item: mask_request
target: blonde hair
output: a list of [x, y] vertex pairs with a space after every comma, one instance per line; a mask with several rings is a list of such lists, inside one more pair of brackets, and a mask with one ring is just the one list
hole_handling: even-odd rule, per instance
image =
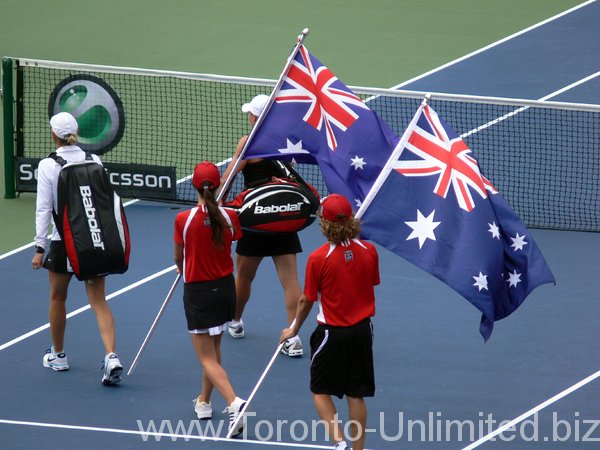
[[359, 236], [361, 229], [360, 220], [353, 216], [349, 219], [343, 222], [332, 222], [326, 219], [322, 216], [320, 216], [320, 225], [322, 232], [328, 241], [336, 244], [340, 244], [347, 240], [356, 238]]
[[52, 133], [56, 138], [58, 141], [62, 146], [67, 145], [73, 145], [77, 143], [78, 142], [78, 138], [77, 134], [70, 134], [65, 137], [66, 138], [61, 138], [53, 132]]
[[72, 145], [76, 144], [78, 142], [78, 138], [76, 134], [71, 134], [67, 136], [65, 140], [67, 144]]

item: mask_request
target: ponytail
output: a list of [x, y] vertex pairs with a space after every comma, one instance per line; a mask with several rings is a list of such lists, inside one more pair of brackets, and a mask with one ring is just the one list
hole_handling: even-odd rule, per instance
[[77, 134], [68, 134], [63, 138], [59, 137], [58, 135], [53, 132], [52, 133], [53, 137], [58, 146], [74, 145], [78, 142], [78, 138]]
[[207, 185], [203, 189], [199, 189], [199, 194], [204, 200], [209, 217], [212, 231], [212, 239], [216, 247], [221, 248], [223, 247], [223, 234], [226, 229], [231, 228], [227, 221], [223, 216], [214, 196], [214, 190], [210, 190]]
[[77, 135], [75, 134], [70, 134], [66, 136], [64, 140], [68, 145], [73, 145], [77, 143], [78, 142]]

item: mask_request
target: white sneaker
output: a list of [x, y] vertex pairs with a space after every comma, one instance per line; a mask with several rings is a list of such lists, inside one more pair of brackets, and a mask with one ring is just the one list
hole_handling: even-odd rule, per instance
[[303, 356], [303, 345], [298, 335], [286, 340], [281, 350], [282, 353], [291, 357], [299, 357]]
[[233, 320], [228, 323], [228, 331], [231, 336], [236, 339], [243, 338], [245, 334], [244, 329], [244, 325], [243, 320], [238, 321], [240, 322]]
[[346, 441], [340, 441], [339, 443], [338, 441], [334, 447], [334, 450], [344, 450], [348, 449]]
[[197, 398], [193, 400], [194, 407], [197, 417], [202, 420], [208, 419], [212, 419], [212, 407], [210, 402], [205, 402], [200, 400], [202, 396], [198, 396]]
[[46, 350], [45, 354], [43, 357], [43, 367], [50, 368], [56, 371], [65, 371], [69, 369], [67, 357], [64, 352], [56, 353], [55, 354], [53, 345], [51, 348]]
[[232, 433], [231, 431], [240, 414], [246, 403], [246, 400], [236, 397], [233, 402], [229, 405], [227, 409], [229, 416], [229, 424], [228, 431], [231, 432], [231, 437], [235, 437], [242, 433], [244, 427], [244, 423], [246, 419], [246, 412], [244, 412], [243, 416], [237, 423]]
[[112, 385], [117, 384], [121, 382], [121, 378], [120, 378], [123, 368], [116, 354], [111, 352], [105, 356], [103, 366], [104, 370], [102, 380], [102, 384], [107, 385]]

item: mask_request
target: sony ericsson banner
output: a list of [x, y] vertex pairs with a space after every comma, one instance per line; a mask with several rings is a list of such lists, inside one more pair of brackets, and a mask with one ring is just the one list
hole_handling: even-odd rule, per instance
[[[130, 198], [141, 198], [163, 200], [175, 200], [177, 184], [175, 167], [171, 167], [148, 165], [103, 162], [103, 166], [107, 169], [110, 181], [119, 196]], [[37, 168], [41, 159], [35, 158], [15, 157], [16, 181], [16, 191], [21, 192], [37, 192]]]

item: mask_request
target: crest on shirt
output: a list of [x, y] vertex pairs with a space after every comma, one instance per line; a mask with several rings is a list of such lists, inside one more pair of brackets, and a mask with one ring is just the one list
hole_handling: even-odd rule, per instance
[[351, 250], [345, 250], [344, 253], [345, 261], [348, 262], [353, 260], [353, 254]]

